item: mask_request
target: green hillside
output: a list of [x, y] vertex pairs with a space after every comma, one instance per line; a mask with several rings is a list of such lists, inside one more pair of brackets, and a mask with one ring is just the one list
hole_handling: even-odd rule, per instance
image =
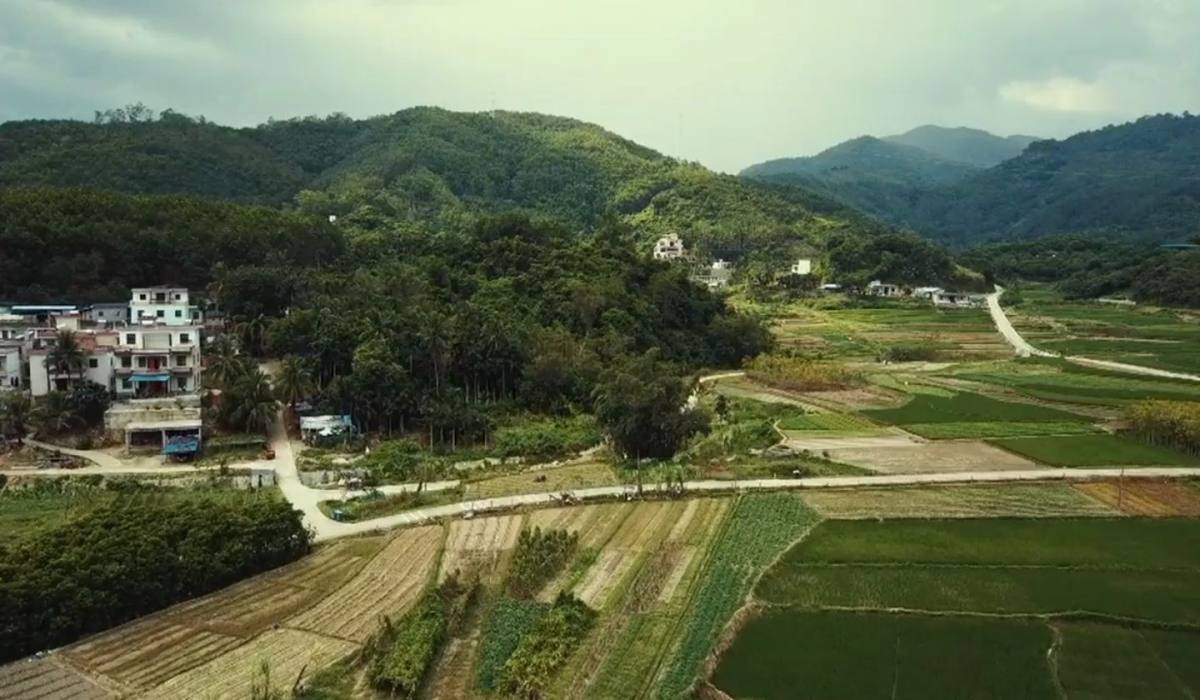
[[9, 122], [0, 126], [0, 187], [39, 185], [80, 186], [141, 194], [181, 193], [248, 203], [297, 206], [307, 214], [337, 215], [358, 230], [391, 230], [401, 223], [460, 228], [482, 215], [514, 211], [555, 218], [578, 230], [592, 230], [611, 214], [634, 226], [643, 244], [666, 232], [680, 233], [693, 249], [735, 259], [759, 247], [786, 252], [791, 246], [819, 244], [829, 232], [872, 232], [882, 228], [854, 212], [806, 191], [766, 187], [670, 158], [593, 125], [565, 118], [526, 113], [457, 113], [435, 108], [416, 108], [359, 121], [340, 115], [272, 121], [254, 128], [235, 129], [169, 112], [155, 119], [107, 119], [105, 124], [64, 121]]
[[963, 127], [949, 128], [925, 124], [902, 134], [885, 137], [885, 141], [917, 148], [948, 161], [973, 165], [980, 168], [988, 168], [1019, 155], [1032, 143], [1040, 139], [1031, 136], [1017, 135], [1001, 137], [982, 130]]

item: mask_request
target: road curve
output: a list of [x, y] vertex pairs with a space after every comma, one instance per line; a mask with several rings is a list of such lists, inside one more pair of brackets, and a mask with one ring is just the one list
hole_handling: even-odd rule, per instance
[[[1026, 341], [1011, 324], [999, 302], [999, 298], [1005, 290], [996, 284], [995, 291], [987, 296], [988, 307], [994, 323], [999, 331], [1013, 348], [1016, 354], [1021, 357], [1039, 356], [1044, 357], [1060, 357], [1060, 355], [1037, 348]], [[1061, 356], [1065, 360], [1074, 364], [1124, 373], [1186, 381], [1200, 382], [1200, 375], [1176, 372], [1137, 365], [1077, 356]]]

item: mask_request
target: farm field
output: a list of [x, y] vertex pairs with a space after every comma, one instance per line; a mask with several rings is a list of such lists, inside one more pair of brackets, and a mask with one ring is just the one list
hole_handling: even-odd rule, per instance
[[891, 474], [947, 472], [1019, 470], [1038, 467], [1032, 461], [978, 440], [920, 443], [899, 443], [886, 446], [829, 449], [831, 459], [866, 468], [878, 473]]
[[[1085, 417], [1063, 411], [1032, 404], [1003, 401], [971, 392], [958, 392], [948, 397], [924, 393], [914, 395], [910, 401], [899, 408], [865, 411], [866, 417], [882, 422], [902, 426], [924, 426], [932, 424], [1004, 424], [1004, 429], [1010, 430], [1010, 424], [1054, 424], [1087, 423]], [[1027, 427], [1033, 431], [1037, 427]], [[977, 435], [971, 437], [987, 437]]]
[[840, 490], [816, 490], [804, 493], [803, 498], [815, 511], [830, 519], [969, 518], [1033, 518], [1099, 516], [1112, 516], [1121, 513], [1114, 505], [1082, 489], [1086, 484], [1076, 487], [1059, 483], [1018, 484], [996, 485], [960, 485]]
[[1075, 484], [1075, 489], [1115, 510], [1128, 515], [1156, 517], [1200, 517], [1200, 483], [1193, 481], [1169, 480], [1125, 479], [1114, 481], [1100, 481]]
[[473, 572], [492, 577], [502, 569], [500, 559], [515, 548], [523, 524], [523, 515], [508, 515], [467, 520], [455, 520], [447, 527], [447, 535], [438, 575], [439, 583], [455, 572], [463, 574]]
[[1142, 443], [1134, 439], [1110, 434], [1039, 437], [1025, 437], [991, 440], [992, 444], [1041, 463], [1053, 466], [1074, 467], [1113, 466], [1180, 466], [1197, 464], [1200, 460], [1185, 453], [1165, 447]]
[[104, 700], [114, 696], [92, 679], [51, 657], [37, 659], [27, 659], [0, 667], [0, 698], [7, 700], [57, 700], [62, 697], [74, 700]]
[[615, 485], [619, 482], [611, 466], [599, 461], [526, 471], [500, 476], [488, 477], [465, 483], [462, 500], [472, 500], [492, 498], [529, 493], [562, 491], [580, 488]]
[[[1030, 520], [994, 519], [957, 520], [825, 521], [764, 574], [754, 594], [764, 608], [741, 627], [730, 648], [722, 654], [709, 681], [732, 695], [771, 698], [792, 697], [796, 687], [821, 688], [816, 697], [900, 697], [1194, 697], [1200, 678], [1195, 662], [1200, 643], [1200, 521], [1186, 519], [1090, 518]], [[861, 672], [845, 674], [851, 664]]]
[[1067, 303], [1048, 299], [1006, 309], [1016, 328], [1032, 343], [1049, 351], [1128, 363], [1181, 372], [1200, 372], [1200, 358], [1194, 350], [1200, 342], [1200, 324], [1175, 311], [1149, 308], [1083, 303]]
[[1084, 367], [1053, 359], [1038, 358], [947, 370], [946, 376], [1014, 390], [1026, 395], [1043, 400], [1086, 405], [1118, 406], [1132, 402], [1150, 399], [1177, 400], [1200, 400], [1200, 385], [1148, 377], [1137, 377]]

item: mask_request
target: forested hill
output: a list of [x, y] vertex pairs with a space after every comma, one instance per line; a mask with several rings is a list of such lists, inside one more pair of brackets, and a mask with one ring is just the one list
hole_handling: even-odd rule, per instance
[[1186, 239], [1200, 231], [1200, 116], [1159, 115], [1076, 135], [1061, 141], [1035, 141], [1016, 157], [952, 183], [931, 183], [928, 177], [897, 178], [894, 166], [882, 176], [848, 178], [824, 176], [817, 183], [807, 174], [773, 174], [751, 169], [744, 174], [782, 184], [797, 183], [867, 212], [892, 225], [909, 228], [942, 241], [962, 245], [1072, 233], [1102, 233], [1132, 241], [1155, 242]]
[[297, 206], [309, 214], [336, 215], [359, 230], [390, 229], [403, 222], [459, 228], [481, 215], [514, 210], [555, 218], [578, 230], [592, 229], [610, 212], [635, 227], [644, 241], [674, 231], [713, 255], [736, 258], [752, 250], [768, 248], [777, 253], [797, 243], [816, 244], [830, 231], [875, 231], [880, 227], [857, 214], [803, 190], [764, 187], [665, 156], [592, 125], [570, 119], [525, 113], [456, 113], [434, 108], [416, 108], [359, 121], [342, 115], [274, 121], [252, 128], [229, 128], [169, 111], [159, 115], [119, 110], [100, 115], [96, 124], [73, 121], [29, 121], [0, 124], [0, 188], [35, 185], [78, 186], [140, 194], [188, 194], [247, 203]]
[[988, 168], [1019, 155], [1032, 143], [1040, 139], [1032, 136], [1016, 135], [1001, 137], [983, 130], [964, 127], [948, 128], [925, 124], [902, 134], [885, 137], [885, 141], [921, 149], [935, 156], [949, 161], [971, 165], [981, 168]]

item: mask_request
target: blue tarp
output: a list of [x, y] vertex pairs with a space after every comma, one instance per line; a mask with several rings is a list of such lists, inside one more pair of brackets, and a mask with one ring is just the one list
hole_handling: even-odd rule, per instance
[[194, 454], [198, 452], [200, 447], [200, 439], [196, 436], [176, 436], [168, 439], [162, 450], [163, 455], [173, 455]]
[[158, 373], [150, 374], [143, 373], [132, 375], [131, 380], [136, 383], [153, 382], [165, 382], [170, 380], [170, 373]]

